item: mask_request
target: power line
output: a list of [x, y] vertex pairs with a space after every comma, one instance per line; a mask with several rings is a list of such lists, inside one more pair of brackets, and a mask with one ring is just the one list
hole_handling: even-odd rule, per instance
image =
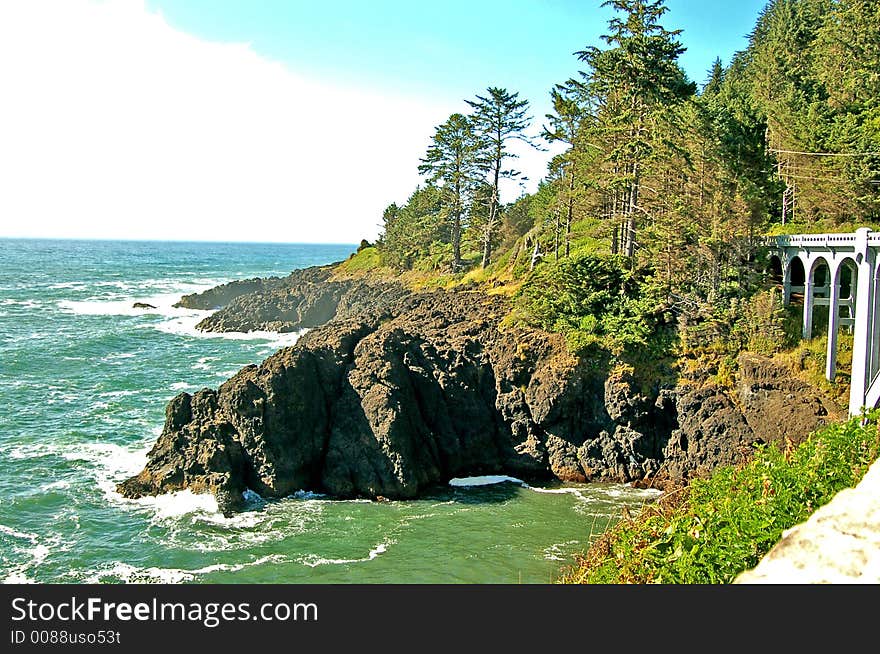
[[778, 173], [775, 171], [765, 171], [776, 173], [778, 177], [785, 179], [797, 179], [821, 181], [840, 183], [864, 183], [875, 184], [880, 183], [880, 180], [851, 180], [839, 177], [819, 177], [788, 173]]
[[771, 167], [774, 169], [809, 170], [818, 170], [836, 168], [840, 165], [839, 164], [835, 165], [831, 162], [825, 163], [825, 161], [804, 161], [793, 163], [793, 160], [784, 160], [786, 161], [781, 161]]
[[[785, 179], [802, 179], [820, 181], [840, 183], [853, 183], [853, 180], [848, 180], [843, 178], [821, 177], [817, 177], [789, 174], [784, 174], [779, 176]], [[872, 180], [862, 180], [854, 183], [880, 184], [880, 180], [870, 179]]]
[[820, 177], [806, 176], [804, 175], [786, 174], [779, 175], [786, 179], [800, 179], [831, 182], [840, 183], [844, 183], [848, 181], [842, 178]]
[[849, 157], [872, 156], [880, 156], [880, 152], [843, 153], [811, 152], [805, 152], [774, 149], [770, 148], [769, 152], [780, 154], [788, 154], [809, 156], [830, 157]]

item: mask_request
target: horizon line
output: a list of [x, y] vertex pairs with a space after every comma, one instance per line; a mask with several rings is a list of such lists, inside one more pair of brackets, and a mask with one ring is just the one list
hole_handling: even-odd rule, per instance
[[351, 246], [358, 247], [360, 243], [290, 241], [284, 241], [210, 240], [182, 239], [136, 238], [67, 237], [61, 236], [0, 236], [0, 240], [13, 240], [24, 241], [28, 240], [51, 241], [71, 241], [104, 242], [149, 243], [183, 243], [216, 244], [288, 245], [315, 245], [338, 246]]

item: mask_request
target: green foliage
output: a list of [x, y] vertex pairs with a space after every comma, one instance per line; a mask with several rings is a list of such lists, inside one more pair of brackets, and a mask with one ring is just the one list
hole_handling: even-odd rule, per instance
[[[506, 165], [506, 161], [517, 156], [509, 151], [509, 141], [518, 140], [531, 144], [531, 140], [523, 133], [532, 120], [527, 114], [529, 101], [519, 99], [519, 93], [496, 87], [487, 87], [485, 96], [477, 95], [475, 100], [465, 100], [473, 110], [471, 120], [474, 132], [481, 145], [477, 165], [483, 175], [483, 180], [488, 189], [485, 213], [473, 211], [471, 222], [482, 233], [482, 267], [486, 267], [491, 263], [493, 250], [498, 238], [497, 232], [500, 226], [502, 217], [499, 190], [499, 184], [501, 179], [515, 179], [521, 176], [519, 171]], [[478, 210], [479, 204], [475, 203], [474, 208]]]
[[796, 234], [815, 234], [832, 233], [836, 231], [845, 232], [853, 232], [861, 228], [866, 227], [876, 230], [877, 224], [863, 220], [840, 220], [829, 218], [816, 220], [812, 223], [807, 225], [800, 223], [775, 224], [765, 232], [767, 236], [774, 236]]
[[371, 246], [361, 248], [338, 266], [337, 273], [344, 273], [349, 274], [362, 273], [377, 269], [382, 267], [381, 255], [378, 248]]
[[[666, 360], [675, 350], [686, 373], [724, 385], [734, 384], [738, 353], [745, 349], [773, 356], [799, 341], [798, 310], [784, 306], [752, 263], [756, 254], [746, 238], [755, 234], [853, 230], [861, 226], [876, 226], [880, 196], [880, 157], [815, 157], [779, 151], [880, 152], [880, 5], [864, 0], [772, 0], [759, 18], [746, 50], [737, 54], [726, 69], [717, 60], [699, 96], [678, 66], [679, 34], [660, 25], [666, 9], [662, 0], [610, 0], [617, 14], [609, 23], [604, 48], [588, 47], [577, 55], [587, 68], [579, 77], [553, 86], [544, 139], [568, 147], [554, 158], [536, 192], [503, 208], [498, 198], [498, 179], [516, 176], [506, 142], [523, 136], [527, 105], [517, 94], [494, 86], [471, 102], [471, 116], [455, 115], [437, 129], [421, 168], [434, 183], [416, 191], [403, 207], [388, 207], [381, 249], [383, 261], [394, 268], [504, 289], [513, 293], [522, 279], [516, 313], [535, 325], [564, 334], [571, 349], [583, 355], [601, 349], [628, 360]], [[796, 203], [782, 212], [783, 189], [796, 178]], [[542, 260], [533, 270], [532, 256], [536, 249]], [[608, 257], [608, 252], [628, 255], [626, 261]]]
[[421, 259], [429, 254], [432, 244], [438, 242], [449, 242], [449, 225], [444, 212], [443, 203], [443, 190], [432, 185], [416, 189], [402, 208], [393, 203], [385, 211], [383, 217], [384, 232], [378, 246], [386, 263], [399, 271], [410, 269]]
[[430, 182], [440, 184], [444, 191], [441, 200], [451, 221], [452, 269], [457, 272], [461, 265], [460, 251], [462, 228], [462, 219], [472, 191], [479, 177], [480, 171], [481, 154], [484, 144], [475, 134], [473, 120], [457, 113], [451, 115], [447, 121], [436, 128], [432, 141], [419, 168], [420, 173], [428, 175]]
[[781, 293], [775, 288], [755, 293], [749, 297], [716, 298], [711, 302], [704, 303], [680, 319], [680, 354], [692, 358], [705, 357], [734, 359], [739, 352], [746, 350], [766, 355], [771, 355], [796, 345], [800, 339], [800, 316], [797, 310], [783, 304]]
[[590, 120], [582, 120], [587, 148], [598, 151], [596, 186], [602, 194], [609, 218], [615, 223], [614, 234], [620, 233], [619, 246], [616, 239], [612, 249], [633, 257], [638, 243], [637, 230], [654, 216], [658, 208], [644, 196], [647, 189], [657, 189], [666, 164], [671, 162], [679, 148], [677, 134], [685, 125], [677, 108], [694, 95], [696, 88], [686, 77], [677, 61], [685, 49], [677, 39], [680, 30], [667, 31], [659, 21], [667, 10], [662, 0], [608, 0], [603, 4], [612, 6], [620, 15], [610, 18], [608, 33], [602, 36], [610, 48], [588, 47], [576, 54], [589, 68], [581, 73], [580, 91], [593, 109]]
[[836, 493], [857, 484], [880, 452], [877, 428], [878, 412], [872, 412], [863, 426], [861, 417], [823, 428], [795, 449], [781, 450], [775, 446], [759, 447], [751, 461], [742, 466], [717, 469], [710, 479], [693, 481], [690, 486], [656, 505], [646, 507], [638, 518], [622, 521], [599, 539], [573, 569], [567, 572], [562, 581], [568, 583], [655, 583], [706, 584], [729, 583], [740, 573], [755, 566], [780, 539], [783, 531], [807, 519], [814, 510], [831, 500]]
[[581, 352], [594, 345], [620, 354], [627, 347], [647, 347], [663, 320], [663, 299], [647, 270], [632, 271], [627, 268], [625, 258], [619, 255], [608, 256], [587, 254], [538, 266], [525, 282], [517, 296], [519, 308], [532, 323], [545, 329], [565, 334], [572, 350]]
[[453, 269], [457, 269], [454, 262], [453, 245], [448, 243], [433, 242], [428, 244], [427, 251], [423, 251], [422, 256], [413, 264], [412, 269], [422, 272], [429, 273], [435, 273], [446, 269], [448, 264], [451, 264]]
[[501, 251], [509, 253], [514, 244], [534, 227], [535, 221], [533, 214], [533, 205], [535, 205], [535, 195], [524, 195], [503, 211], [502, 225], [500, 230], [501, 244]]
[[[780, 180], [792, 188], [796, 202], [789, 209], [786, 221], [808, 226], [820, 219], [831, 219], [834, 224], [854, 219], [877, 220], [880, 210], [880, 157], [868, 153], [880, 152], [880, 133], [875, 119], [880, 113], [880, 78], [876, 72], [880, 63], [880, 5], [870, 0], [773, 0], [760, 17], [750, 40], [743, 78], [754, 107], [767, 119], [767, 145], [773, 149]], [[845, 156], [821, 156], [812, 153], [831, 153]]]

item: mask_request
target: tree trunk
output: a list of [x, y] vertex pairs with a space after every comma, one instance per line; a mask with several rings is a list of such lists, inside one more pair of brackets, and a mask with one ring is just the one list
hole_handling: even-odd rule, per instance
[[[482, 267], [485, 268], [491, 263], [492, 247], [491, 242], [499, 207], [499, 190], [500, 172], [502, 156], [500, 145], [496, 149], [496, 157], [494, 169], [494, 182], [490, 207], [489, 220], [485, 228]], [[500, 133], [499, 135], [499, 144], [500, 142]]]
[[554, 249], [555, 259], [558, 263], [559, 257], [560, 218], [560, 213], [558, 208], [554, 210], [555, 220], [555, 244]]
[[609, 215], [613, 226], [612, 235], [611, 252], [614, 256], [619, 252], [618, 230], [618, 226], [614, 218], [613, 214]]
[[490, 228], [484, 231], [483, 256], [482, 261], [482, 267], [485, 268], [488, 266], [491, 260], [492, 251], [492, 247], [491, 238], [492, 236]]
[[456, 196], [455, 200], [456, 201], [452, 234], [453, 256], [453, 272], [458, 272], [461, 267], [460, 241], [461, 237], [461, 193], [460, 182], [456, 181], [455, 188], [455, 192]]
[[629, 250], [629, 233], [628, 226], [631, 188], [627, 187], [622, 193], [620, 214], [621, 214], [621, 251], [625, 256]]
[[629, 201], [627, 209], [627, 219], [626, 224], [627, 228], [626, 249], [626, 255], [629, 259], [633, 257], [635, 248], [635, 236], [636, 232], [635, 215], [638, 205], [639, 183], [639, 172], [638, 165], [636, 162], [633, 166], [633, 179], [629, 193]]
[[[574, 179], [574, 174], [573, 170], [570, 170], [567, 206], [566, 230], [565, 247], [565, 255], [567, 259], [570, 255], [570, 241], [573, 212], [573, 201]], [[569, 164], [570, 167], [573, 164]]]

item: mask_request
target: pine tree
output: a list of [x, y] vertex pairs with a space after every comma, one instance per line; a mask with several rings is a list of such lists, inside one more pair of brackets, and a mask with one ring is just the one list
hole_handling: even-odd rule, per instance
[[482, 223], [482, 267], [487, 267], [491, 262], [493, 242], [501, 220], [499, 186], [501, 179], [521, 178], [521, 173], [513, 168], [504, 167], [506, 160], [518, 157], [507, 148], [511, 140], [519, 140], [531, 144], [530, 139], [523, 134], [532, 120], [527, 116], [528, 100], [519, 100], [519, 94], [510, 92], [503, 88], [488, 87], [486, 96], [477, 95], [475, 100], [465, 100], [473, 109], [472, 119], [475, 132], [481, 141], [480, 165], [491, 189], [486, 215]]
[[609, 22], [610, 33], [602, 37], [610, 47], [604, 50], [593, 46], [577, 53], [579, 59], [588, 65], [588, 71], [582, 73], [596, 99], [597, 113], [595, 127], [606, 142], [606, 158], [611, 165], [611, 182], [608, 187], [613, 196], [612, 214], [622, 216], [620, 251], [632, 258], [636, 245], [637, 216], [647, 210], [639, 203], [643, 179], [647, 172], [646, 167], [659, 150], [664, 138], [663, 129], [669, 126], [662, 120], [663, 114], [695, 93], [695, 87], [686, 77], [676, 61], [685, 50], [676, 39], [681, 30], [667, 30], [658, 22], [667, 10], [662, 0], [609, 0], [602, 5], [611, 6], [624, 17], [613, 17]]
[[872, 0], [838, 0], [825, 18], [814, 42], [813, 69], [828, 95], [829, 115], [822, 148], [830, 152], [855, 154], [849, 157], [832, 157], [830, 162], [835, 172], [845, 180], [840, 193], [851, 198], [851, 202], [835, 204], [846, 206], [851, 217], [861, 217], [876, 221], [880, 213], [880, 156], [868, 153], [880, 153], [880, 4]]
[[[578, 139], [581, 133], [581, 125], [587, 115], [586, 109], [579, 103], [580, 84], [570, 79], [565, 85], [557, 85], [550, 91], [554, 113], [545, 115], [550, 124], [544, 126], [542, 136], [548, 143], [559, 142], [569, 145], [568, 151], [551, 161], [551, 171], [555, 168], [562, 172], [563, 200], [565, 211], [565, 257], [570, 256], [570, 243], [576, 193], [580, 184], [578, 177], [577, 166], [580, 151]], [[558, 260], [558, 229], [555, 249]], [[559, 215], [557, 210], [557, 220]]]
[[422, 174], [429, 175], [429, 180], [440, 184], [444, 190], [443, 202], [452, 220], [451, 236], [453, 249], [452, 271], [458, 271], [461, 266], [461, 245], [462, 223], [467, 195], [479, 173], [478, 161], [479, 143], [474, 134], [471, 121], [461, 114], [457, 113], [450, 116], [446, 122], [436, 128], [432, 141], [418, 170]]
[[415, 263], [429, 254], [435, 244], [448, 242], [448, 224], [442, 202], [443, 190], [436, 186], [429, 184], [414, 191], [402, 208], [393, 203], [387, 207], [383, 214], [383, 231], [381, 235], [380, 242], [384, 260], [391, 266], [400, 270], [411, 269]]

